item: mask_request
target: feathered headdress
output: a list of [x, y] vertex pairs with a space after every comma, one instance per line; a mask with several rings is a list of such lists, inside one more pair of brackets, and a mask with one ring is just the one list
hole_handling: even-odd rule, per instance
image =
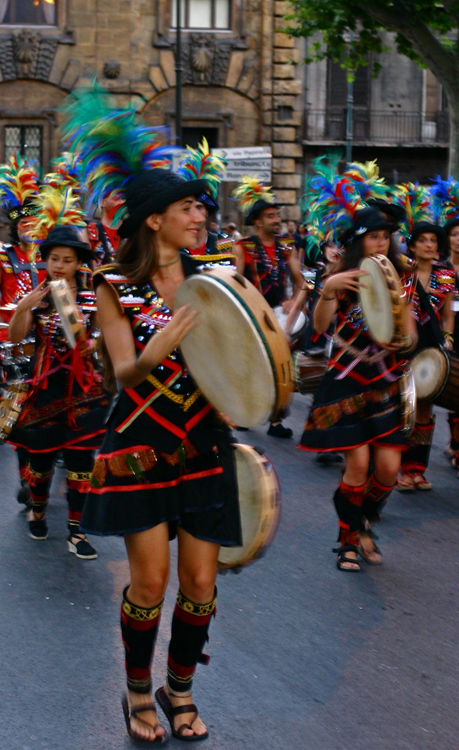
[[400, 227], [400, 231], [406, 239], [411, 235], [414, 225], [421, 221], [432, 221], [432, 208], [428, 189], [418, 183], [404, 183], [396, 186], [393, 195], [393, 203], [402, 207], [406, 211], [406, 216]]
[[437, 174], [429, 190], [434, 218], [435, 222], [442, 224], [450, 220], [459, 218], [459, 182], [451, 176], [445, 181]]
[[[90, 195], [90, 201], [95, 206], [99, 206], [104, 198], [113, 193], [124, 200], [126, 187], [132, 177], [141, 172], [155, 168], [170, 169], [173, 146], [168, 145], [170, 131], [166, 128], [147, 127], [133, 109], [113, 107], [107, 94], [96, 87], [91, 90], [80, 91], [65, 102], [63, 108], [65, 119], [61, 129], [67, 148], [80, 152], [83, 178]], [[126, 206], [122, 203], [113, 220], [115, 223], [124, 218], [128, 212]]]
[[222, 179], [227, 162], [226, 160], [211, 153], [207, 140], [204, 136], [197, 150], [187, 146], [186, 155], [180, 164], [177, 173], [186, 180], [205, 179], [209, 186], [213, 199], [217, 198], [219, 186]]
[[38, 194], [38, 175], [35, 167], [20, 155], [16, 154], [10, 158], [8, 163], [0, 166], [0, 203], [7, 213], [10, 220], [13, 221], [22, 217], [31, 215], [30, 201]]
[[362, 201], [366, 202], [371, 199], [387, 200], [389, 193], [389, 186], [386, 185], [384, 178], [379, 177], [379, 168], [375, 160], [363, 163], [355, 162], [347, 165], [343, 175], [353, 182], [356, 190], [360, 196]]
[[77, 198], [70, 188], [63, 189], [45, 183], [40, 189], [38, 197], [34, 199], [35, 213], [30, 219], [27, 229], [27, 238], [29, 242], [39, 244], [45, 241], [52, 229], [62, 226], [84, 227], [86, 223], [84, 213]]
[[74, 154], [70, 152], [63, 152], [60, 156], [53, 160], [51, 164], [53, 171], [45, 175], [43, 182], [55, 188], [60, 188], [64, 190], [67, 188], [71, 188], [73, 196], [81, 196], [83, 190], [81, 170], [81, 157], [79, 153]]
[[364, 206], [352, 180], [344, 176], [337, 174], [336, 170], [339, 159], [334, 155], [320, 157], [313, 162], [313, 167], [316, 173], [309, 179], [304, 196], [304, 207], [309, 211], [309, 220], [311, 232], [309, 244], [319, 244], [326, 240], [338, 242], [340, 237], [352, 227], [356, 211]]
[[272, 190], [271, 186], [267, 186], [265, 182], [260, 179], [256, 176], [244, 176], [237, 187], [233, 191], [232, 196], [238, 203], [240, 209], [246, 218], [252, 211], [257, 203], [264, 203], [267, 205], [275, 205], [277, 200]]

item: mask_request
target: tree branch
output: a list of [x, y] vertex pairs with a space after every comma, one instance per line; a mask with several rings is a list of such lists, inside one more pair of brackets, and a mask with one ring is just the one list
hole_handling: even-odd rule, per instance
[[358, 5], [362, 12], [390, 31], [398, 33], [406, 37], [412, 45], [413, 49], [439, 79], [447, 79], [453, 83], [457, 82], [457, 64], [455, 56], [444, 47], [428, 25], [423, 21], [412, 6], [402, 0], [395, 0], [390, 10], [381, 4], [377, 5], [374, 1], [368, 2], [363, 2], [359, 0]]

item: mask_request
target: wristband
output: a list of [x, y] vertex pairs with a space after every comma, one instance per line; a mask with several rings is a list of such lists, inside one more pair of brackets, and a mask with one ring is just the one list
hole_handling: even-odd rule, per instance
[[444, 332], [444, 337], [452, 343], [454, 343], [454, 337], [453, 333], [449, 332]]

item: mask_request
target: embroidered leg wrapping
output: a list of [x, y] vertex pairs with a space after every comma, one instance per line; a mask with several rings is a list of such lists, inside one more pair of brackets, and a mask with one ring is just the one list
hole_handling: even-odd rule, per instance
[[187, 692], [191, 689], [193, 677], [197, 663], [208, 663], [208, 657], [202, 654], [202, 650], [208, 638], [208, 633], [211, 617], [216, 614], [216, 604], [217, 588], [213, 600], [207, 604], [196, 604], [187, 599], [179, 589], [172, 621], [171, 639], [169, 647], [168, 664], [168, 682], [171, 689], [175, 692]]
[[419, 473], [424, 474], [428, 465], [435, 425], [435, 416], [429, 424], [420, 424], [416, 423], [412, 434], [409, 439], [410, 446], [409, 450], [403, 453], [401, 468], [402, 473]]
[[33, 510], [37, 513], [41, 513], [45, 511], [48, 501], [50, 485], [51, 485], [53, 471], [54, 453], [32, 454], [29, 454], [29, 464], [26, 476], [30, 488]]
[[359, 486], [351, 486], [341, 481], [333, 499], [339, 519], [339, 535], [338, 540], [343, 546], [348, 545], [358, 546], [359, 542], [359, 531], [361, 527], [365, 485]]
[[128, 600], [126, 593], [127, 587], [123, 593], [121, 608], [121, 626], [122, 638], [125, 650], [125, 662], [127, 677], [127, 686], [129, 690], [140, 693], [148, 693], [151, 689], [151, 663], [158, 629], [160, 621], [163, 602], [152, 608], [139, 607]]
[[387, 500], [390, 493], [395, 485], [386, 486], [380, 483], [376, 478], [373, 472], [368, 479], [365, 488], [364, 499], [362, 509], [363, 519], [368, 521], [371, 526], [380, 520], [380, 513]]
[[68, 511], [68, 527], [70, 534], [74, 534], [78, 532], [85, 499], [90, 487], [90, 479], [94, 461], [92, 451], [80, 451], [68, 449], [64, 451], [64, 460], [67, 470], [67, 489]]

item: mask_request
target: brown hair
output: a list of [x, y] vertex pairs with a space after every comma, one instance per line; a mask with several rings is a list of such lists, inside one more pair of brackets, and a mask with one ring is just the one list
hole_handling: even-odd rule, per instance
[[[115, 266], [117, 271], [134, 282], [139, 283], [150, 280], [158, 266], [158, 257], [155, 239], [155, 232], [144, 221], [137, 231], [131, 237], [121, 241], [116, 256]], [[100, 351], [103, 364], [104, 383], [105, 389], [111, 393], [116, 393], [116, 381], [113, 366], [106, 347], [103, 335], [100, 337]]]
[[120, 274], [125, 276], [135, 282], [143, 282], [149, 280], [155, 272], [158, 266], [158, 259], [155, 238], [155, 232], [144, 221], [139, 229], [133, 234], [133, 236], [121, 241], [117, 252], [115, 265]]

